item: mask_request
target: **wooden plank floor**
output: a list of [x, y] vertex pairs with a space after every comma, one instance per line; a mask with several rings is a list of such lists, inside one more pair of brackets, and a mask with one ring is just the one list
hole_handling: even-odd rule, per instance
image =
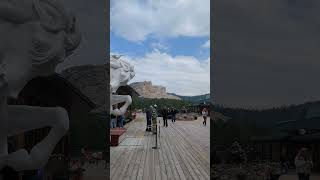
[[118, 147], [111, 147], [110, 160], [110, 169], [111, 179], [118, 180], [134, 179], [141, 180], [205, 180], [209, 180], [210, 168], [210, 162], [209, 157], [210, 151], [209, 147], [210, 143], [209, 135], [210, 119], [207, 120], [207, 126], [202, 126], [202, 117], [195, 121], [177, 121], [173, 123], [168, 119], [168, 127], [163, 127], [163, 123], [162, 118], [159, 118], [161, 124], [160, 131], [160, 135], [158, 139], [158, 143], [159, 149], [155, 150], [151, 148], [155, 145], [155, 135], [145, 131], [146, 125], [146, 121], [143, 114], [139, 114], [137, 119], [127, 125], [127, 131], [124, 139]]

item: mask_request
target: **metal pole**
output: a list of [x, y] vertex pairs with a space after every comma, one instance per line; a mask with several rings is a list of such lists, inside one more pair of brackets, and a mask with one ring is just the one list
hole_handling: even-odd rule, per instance
[[[156, 137], [156, 143], [154, 147], [151, 148], [153, 149], [158, 149], [158, 126], [157, 128], [158, 124], [158, 121], [156, 121], [156, 135], [155, 133]], [[160, 134], [160, 124], [159, 126], [159, 136]], [[159, 119], [159, 121], [160, 121], [160, 120]]]
[[158, 135], [160, 139], [160, 133], [161, 123], [159, 119], [159, 134]]
[[[156, 137], [155, 136], [156, 140], [156, 143], [154, 147], [151, 148], [153, 149], [157, 149], [158, 147], [157, 146], [158, 142], [157, 144], [158, 131], [158, 128], [156, 126], [156, 135], [155, 133]], [[160, 127], [160, 126], [159, 125], [159, 127]]]

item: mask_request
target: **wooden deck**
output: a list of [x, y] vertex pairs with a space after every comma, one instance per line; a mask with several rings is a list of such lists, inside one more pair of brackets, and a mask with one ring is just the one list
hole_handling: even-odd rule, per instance
[[[278, 179], [281, 180], [299, 180], [297, 175], [295, 174], [293, 175], [283, 175]], [[320, 176], [318, 175], [311, 175], [310, 178], [310, 180], [319, 180], [320, 178]]]
[[111, 147], [110, 171], [111, 179], [118, 180], [132, 179], [143, 180], [168, 180], [166, 179], [183, 180], [190, 179], [199, 180], [204, 179], [209, 180], [210, 170], [209, 150], [210, 142], [209, 133], [210, 121], [208, 118], [206, 127], [202, 125], [202, 117], [195, 121], [177, 121], [171, 124], [171, 120], [168, 120], [168, 127], [163, 127], [163, 123], [162, 118], [158, 118], [161, 122], [160, 132], [160, 136], [158, 139], [158, 145], [159, 149], [151, 149], [155, 144], [155, 135], [145, 131], [146, 125], [146, 121], [143, 114], [139, 114], [136, 120], [132, 121], [126, 128], [128, 128], [125, 139], [118, 147]]

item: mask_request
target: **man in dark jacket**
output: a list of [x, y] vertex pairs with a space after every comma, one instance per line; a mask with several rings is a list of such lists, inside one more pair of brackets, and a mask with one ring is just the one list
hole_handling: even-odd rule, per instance
[[151, 123], [152, 113], [150, 109], [151, 108], [147, 108], [146, 112], [146, 116], [147, 124], [146, 131], [151, 131]]
[[168, 127], [168, 121], [167, 123], [168, 113], [169, 113], [166, 107], [164, 107], [161, 112], [163, 118], [164, 126], [164, 127]]
[[175, 108], [172, 108], [171, 111], [171, 118], [172, 122], [175, 122], [176, 121], [176, 117], [177, 111]]

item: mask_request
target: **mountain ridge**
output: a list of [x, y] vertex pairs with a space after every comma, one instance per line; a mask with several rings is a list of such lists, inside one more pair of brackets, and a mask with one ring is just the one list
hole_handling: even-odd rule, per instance
[[208, 104], [210, 103], [210, 93], [198, 95], [192, 96], [184, 96], [173, 93], [167, 93], [175, 96], [176, 96], [180, 98], [181, 98], [181, 100], [187, 101], [193, 103], [202, 103], [204, 102]]

